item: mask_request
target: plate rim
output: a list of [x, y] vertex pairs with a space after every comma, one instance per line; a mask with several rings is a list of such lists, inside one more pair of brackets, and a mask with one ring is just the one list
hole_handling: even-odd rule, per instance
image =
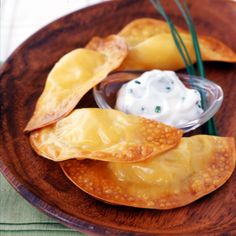
[[[4, 163], [0, 155], [0, 171], [3, 176], [14, 189], [27, 201], [33, 206], [45, 214], [51, 217], [64, 225], [77, 231], [78, 232], [95, 235], [121, 235], [130, 235], [130, 233], [137, 235], [153, 235], [151, 232], [136, 230], [132, 227], [133, 231], [123, 229], [126, 228], [119, 229], [115, 227], [101, 225], [84, 219], [78, 218], [66, 213], [62, 210], [57, 207], [53, 207], [52, 206], [33, 193], [26, 187], [21, 183], [20, 183], [14, 175]], [[1, 78], [6, 66], [7, 67], [8, 62], [12, 60], [18, 52], [28, 44], [38, 33], [42, 32], [51, 25], [58, 21], [62, 19], [70, 16], [79, 12], [83, 13], [89, 11], [93, 9], [97, 9], [106, 5], [116, 5], [123, 0], [119, 0], [117, 1], [105, 1], [101, 3], [98, 3], [88, 7], [74, 11], [61, 17], [59, 17], [53, 21], [45, 25], [30, 36], [15, 49], [11, 54], [4, 62], [0, 68], [0, 76]], [[0, 147], [4, 149], [4, 145], [0, 143]], [[53, 211], [49, 211], [52, 207]], [[166, 235], [166, 232], [162, 233]]]

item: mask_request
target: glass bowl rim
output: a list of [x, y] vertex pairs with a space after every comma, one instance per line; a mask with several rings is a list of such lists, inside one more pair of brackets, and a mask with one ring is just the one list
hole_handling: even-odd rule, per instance
[[[190, 75], [182, 73], [176, 73], [179, 78], [184, 80], [189, 79], [190, 79], [191, 76], [191, 85], [193, 85], [193, 89], [195, 89], [199, 91], [200, 88], [208, 92], [209, 95], [209, 90], [211, 91], [214, 96], [213, 97], [213, 102], [202, 112], [198, 118], [174, 127], [185, 130], [184, 131], [184, 132], [188, 132], [195, 129], [203, 124], [213, 117], [218, 110], [219, 110], [221, 106], [223, 101], [224, 95], [222, 88], [217, 84], [215, 82], [211, 81], [206, 78], [199, 76]], [[146, 72], [140, 70], [130, 71], [126, 70], [128, 71], [117, 71], [110, 74], [100, 83], [93, 88], [93, 96], [98, 107], [104, 109], [115, 109], [110, 106], [106, 101], [99, 88], [100, 84], [105, 80], [111, 75], [122, 73], [127, 73], [140, 74]], [[214, 92], [213, 93], [213, 89], [207, 89], [202, 86], [207, 85], [209, 86], [207, 87], [214, 88]]]

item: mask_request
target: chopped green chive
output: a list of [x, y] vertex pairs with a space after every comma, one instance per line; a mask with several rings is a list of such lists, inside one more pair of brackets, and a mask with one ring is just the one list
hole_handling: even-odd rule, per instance
[[140, 84], [141, 84], [141, 82], [136, 80], [135, 79], [135, 83]]
[[156, 106], [155, 111], [156, 113], [160, 113], [161, 111], [161, 106]]
[[199, 108], [202, 108], [200, 101], [197, 101], [196, 104]]

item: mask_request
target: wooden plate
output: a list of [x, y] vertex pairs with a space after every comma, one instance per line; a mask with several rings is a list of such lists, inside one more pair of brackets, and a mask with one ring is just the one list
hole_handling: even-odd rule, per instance
[[[85, 9], [66, 16], [48, 25], [30, 38], [14, 52], [1, 69], [0, 105], [1, 109], [0, 130], [1, 134], [0, 147], [0, 170], [16, 190], [34, 206], [68, 226], [84, 232], [102, 235], [130, 235], [134, 233], [141, 235], [149, 234], [170, 235], [186, 234], [197, 235], [222, 234], [228, 232], [236, 235], [236, 172], [225, 185], [218, 190], [185, 207], [165, 211], [137, 209], [126, 207], [112, 206], [98, 201], [84, 193], [74, 186], [63, 174], [57, 163], [38, 157], [29, 146], [28, 136], [23, 134], [23, 130], [33, 111], [36, 100], [42, 91], [47, 74], [57, 60], [66, 53], [75, 48], [84, 46], [92, 36], [97, 35], [103, 36], [117, 32], [126, 24], [133, 19], [141, 17], [159, 17], [148, 0], [118, 0], [108, 2]], [[235, 26], [236, 14], [236, 3], [228, 0], [206, 0], [202, 1], [192, 0], [189, 5], [199, 33], [211, 35], [223, 41], [236, 51], [236, 30]], [[236, 81], [236, 66], [223, 63], [207, 63], [206, 66], [208, 78], [220, 84], [223, 88], [225, 95], [223, 105], [216, 117], [217, 128], [222, 136], [236, 136], [236, 111], [235, 107]], [[184, 22], [173, 1], [163, 1], [167, 11], [176, 24], [184, 27]], [[94, 106], [94, 101], [90, 93], [79, 103], [79, 107]]]

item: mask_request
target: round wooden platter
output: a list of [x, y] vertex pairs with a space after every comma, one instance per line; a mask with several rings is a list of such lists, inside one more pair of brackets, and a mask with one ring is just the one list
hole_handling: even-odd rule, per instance
[[[31, 37], [14, 52], [1, 69], [0, 105], [1, 109], [0, 130], [1, 135], [0, 146], [0, 168], [2, 173], [17, 191], [33, 205], [47, 214], [57, 219], [62, 223], [79, 231], [95, 235], [190, 235], [232, 235], [236, 234], [236, 171], [223, 187], [187, 206], [172, 210], [165, 211], [138, 209], [126, 207], [109, 205], [96, 200], [78, 189], [64, 176], [58, 164], [40, 157], [36, 155], [29, 145], [28, 135], [23, 134], [23, 130], [32, 113], [37, 99], [42, 91], [48, 73], [58, 59], [66, 53], [78, 47], [82, 47], [95, 35], [104, 36], [118, 32], [122, 27], [135, 18], [146, 17], [153, 17], [160, 18], [148, 0], [118, 0], [103, 3], [66, 16], [46, 26]], [[188, 2], [195, 23], [199, 33], [213, 36], [221, 40], [236, 51], [236, 30], [235, 26], [236, 14], [236, 3], [228, 0], [207, 0], [201, 1], [193, 0]], [[216, 116], [217, 127], [222, 136], [236, 136], [236, 108], [235, 104], [236, 84], [236, 66], [224, 63], [206, 63], [207, 76], [222, 86], [225, 96], [223, 104]], [[173, 1], [162, 1], [168, 13], [176, 24], [185, 27], [184, 22]], [[91, 92], [79, 103], [79, 107], [90, 107], [95, 105]]]

